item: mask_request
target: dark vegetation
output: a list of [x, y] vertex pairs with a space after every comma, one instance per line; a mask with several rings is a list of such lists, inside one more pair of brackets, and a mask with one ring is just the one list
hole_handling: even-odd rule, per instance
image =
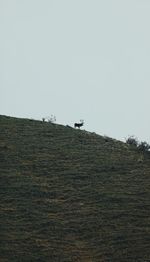
[[0, 165], [1, 187], [1, 227], [0, 236], [1, 240], [0, 255], [0, 262], [15, 261], [19, 262], [26, 261], [75, 262], [79, 261], [92, 262], [112, 261], [116, 262], [129, 261], [142, 262], [150, 261], [150, 153], [137, 150], [129, 144], [125, 143], [84, 131], [51, 123], [0, 116]]
[[150, 145], [145, 141], [143, 141], [139, 142], [138, 139], [133, 136], [129, 137], [126, 141], [127, 144], [132, 146], [132, 148], [133, 146], [135, 150], [136, 149], [143, 152], [143, 153], [145, 152], [149, 152], [150, 150]]

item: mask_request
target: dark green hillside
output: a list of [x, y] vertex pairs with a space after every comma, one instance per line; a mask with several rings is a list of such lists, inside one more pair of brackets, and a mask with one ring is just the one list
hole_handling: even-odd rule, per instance
[[150, 261], [150, 153], [143, 155], [130, 146], [118, 141], [92, 133], [63, 126], [44, 122], [0, 116], [0, 165], [1, 187], [1, 234], [0, 261], [7, 262], [37, 261], [50, 262], [113, 262], [132, 261], [139, 262]]

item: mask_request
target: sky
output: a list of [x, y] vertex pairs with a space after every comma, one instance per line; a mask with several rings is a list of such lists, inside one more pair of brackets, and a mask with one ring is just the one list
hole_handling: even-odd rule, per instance
[[150, 122], [149, 118], [150, 108], [150, 19], [150, 0], [46, 0], [0, 0], [0, 114], [17, 117], [39, 119], [52, 115], [56, 115], [56, 123], [73, 126], [74, 122], [79, 122], [82, 118], [85, 122], [84, 129], [91, 132], [112, 137], [123, 141], [129, 136], [133, 135], [141, 141], [150, 142]]

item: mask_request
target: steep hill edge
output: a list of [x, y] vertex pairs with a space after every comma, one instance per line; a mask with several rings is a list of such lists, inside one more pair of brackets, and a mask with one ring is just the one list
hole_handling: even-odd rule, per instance
[[150, 261], [150, 171], [150, 159], [149, 154], [142, 154], [125, 143], [82, 130], [76, 130], [70, 127], [39, 121], [0, 116], [0, 163], [1, 185], [1, 261], [80, 261]]

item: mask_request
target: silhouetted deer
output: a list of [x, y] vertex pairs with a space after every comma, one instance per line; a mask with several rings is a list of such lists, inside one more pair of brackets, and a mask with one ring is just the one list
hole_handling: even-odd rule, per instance
[[82, 120], [80, 120], [80, 123], [74, 123], [74, 127], [76, 128], [77, 126], [80, 130], [80, 126], [81, 128], [84, 124], [84, 121]]

